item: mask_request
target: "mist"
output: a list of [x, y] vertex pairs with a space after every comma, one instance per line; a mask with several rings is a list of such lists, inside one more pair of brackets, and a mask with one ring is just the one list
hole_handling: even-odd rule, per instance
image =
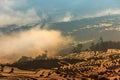
[[48, 57], [53, 57], [59, 50], [63, 49], [63, 47], [67, 46], [72, 40], [72, 38], [66, 36], [66, 37], [62, 35], [60, 31], [50, 30], [41, 29], [37, 28], [33, 28], [33, 29], [25, 31], [17, 32], [15, 32], [9, 35], [6, 35], [2, 34], [0, 38], [0, 63], [9, 63], [13, 62], [17, 60], [22, 56], [29, 56], [34, 57], [43, 53], [45, 51], [43, 50], [48, 50]]

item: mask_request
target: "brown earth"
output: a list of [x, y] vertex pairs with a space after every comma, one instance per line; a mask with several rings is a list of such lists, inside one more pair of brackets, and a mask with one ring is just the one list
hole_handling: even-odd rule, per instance
[[[96, 55], [91, 54], [87, 53], [85, 54], [74, 54], [74, 57], [77, 56], [76, 58], [84, 59], [84, 60], [74, 64], [64, 65], [58, 68], [52, 69], [41, 69], [34, 71], [29, 71], [21, 70], [17, 68], [14, 68], [14, 73], [9, 73], [9, 72], [11, 69], [11, 67], [5, 67], [4, 72], [1, 72], [0, 75], [0, 80], [120, 80], [120, 53], [100, 53]], [[85, 56], [80, 56], [80, 55], [84, 55]], [[70, 54], [69, 57], [71, 56]]]

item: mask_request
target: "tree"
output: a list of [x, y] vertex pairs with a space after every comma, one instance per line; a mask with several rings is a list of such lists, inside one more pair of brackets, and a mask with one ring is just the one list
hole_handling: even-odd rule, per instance
[[73, 48], [72, 52], [74, 53], [78, 53], [82, 51], [81, 50], [83, 46], [82, 44], [78, 44]]
[[90, 48], [90, 50], [94, 51], [95, 49], [95, 44], [96, 43], [92, 42]]
[[117, 41], [103, 41], [103, 38], [101, 36], [100, 38], [96, 44], [92, 43], [91, 44], [90, 48], [89, 46], [90, 50], [95, 51], [100, 51], [105, 52], [109, 49], [120, 49], [120, 41], [115, 42]]
[[105, 51], [105, 47], [104, 42], [102, 37], [101, 36], [96, 44], [95, 43], [91, 43], [90, 49], [93, 51]]
[[104, 42], [102, 37], [99, 38], [99, 43], [102, 44]]
[[100, 37], [99, 39], [98, 46], [99, 44], [98, 48], [98, 51], [104, 51], [104, 42], [102, 37]]
[[20, 62], [25, 62], [33, 60], [32, 57], [23, 56], [17, 61]]

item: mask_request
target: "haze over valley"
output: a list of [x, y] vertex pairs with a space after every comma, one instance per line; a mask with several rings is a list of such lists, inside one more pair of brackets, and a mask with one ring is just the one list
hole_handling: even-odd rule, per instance
[[118, 0], [87, 0], [47, 0], [0, 0], [0, 80], [58, 80], [114, 80], [119, 80], [120, 78], [120, 49], [120, 1]]

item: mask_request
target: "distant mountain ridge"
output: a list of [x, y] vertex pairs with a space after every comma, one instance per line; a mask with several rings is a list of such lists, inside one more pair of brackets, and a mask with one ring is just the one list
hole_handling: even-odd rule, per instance
[[[21, 26], [19, 26], [15, 24], [11, 25], [6, 25], [8, 26], [2, 27], [0, 28], [0, 32], [5, 33], [5, 34], [8, 33], [16, 32], [26, 30], [28, 30], [35, 27], [37, 25], [42, 25], [42, 28], [45, 29], [59, 30], [60, 31], [64, 34], [62, 35], [68, 35], [73, 37], [77, 40], [83, 40], [81, 41], [87, 40], [98, 39], [98, 37], [102, 36], [106, 39], [104, 40], [120, 40], [118, 33], [119, 35], [120, 31], [119, 33], [120, 17], [120, 15], [108, 15], [106, 16], [96, 17], [86, 18], [78, 20], [71, 21], [67, 22], [59, 22], [51, 23], [43, 21], [42, 24], [38, 22], [38, 23], [29, 24]], [[45, 26], [47, 23], [47, 27]]]

